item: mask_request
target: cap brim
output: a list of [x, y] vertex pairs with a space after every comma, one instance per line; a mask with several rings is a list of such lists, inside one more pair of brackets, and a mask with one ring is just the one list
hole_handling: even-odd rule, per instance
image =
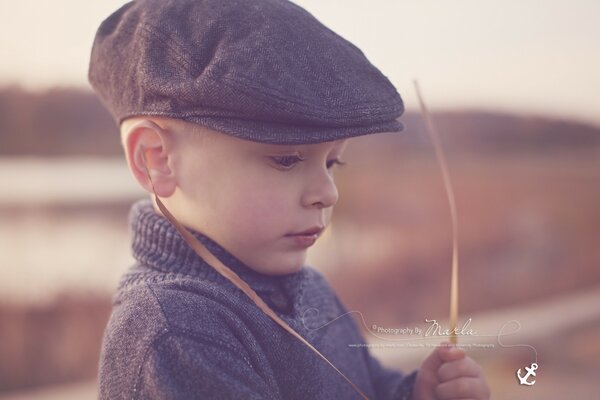
[[353, 126], [319, 127], [303, 125], [298, 126], [278, 123], [250, 120], [223, 118], [203, 117], [185, 116], [184, 120], [194, 123], [246, 140], [264, 143], [289, 145], [300, 144], [313, 144], [372, 134], [381, 133], [402, 132], [405, 127], [403, 123], [397, 119], [365, 126]]

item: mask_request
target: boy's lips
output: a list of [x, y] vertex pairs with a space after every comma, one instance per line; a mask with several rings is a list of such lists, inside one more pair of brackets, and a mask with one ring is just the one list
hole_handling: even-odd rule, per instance
[[314, 226], [310, 228], [300, 232], [287, 234], [286, 236], [312, 236], [314, 235], [319, 236], [323, 229], [323, 227], [321, 226]]
[[305, 248], [312, 246], [316, 241], [323, 229], [322, 227], [318, 226], [311, 228], [301, 232], [284, 235], [288, 237], [293, 240], [296, 245], [300, 247]]

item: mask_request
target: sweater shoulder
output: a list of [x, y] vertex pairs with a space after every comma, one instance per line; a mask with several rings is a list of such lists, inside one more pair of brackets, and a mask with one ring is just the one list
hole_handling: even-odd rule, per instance
[[[244, 340], [238, 340], [236, 333], [241, 332], [243, 338], [247, 328], [236, 318], [237, 308], [226, 289], [212, 282], [195, 280], [180, 276], [172, 276], [161, 279], [150, 279], [142, 280], [132, 286], [120, 289], [113, 300], [113, 309], [104, 334], [101, 352], [98, 376], [101, 398], [132, 398], [139, 383], [140, 376], [165, 360], [186, 360], [173, 356], [178, 348], [184, 353], [194, 349], [198, 351], [235, 355], [245, 364], [250, 362], [250, 348]], [[166, 371], [165, 375], [172, 376], [172, 372]]]
[[[232, 287], [215, 282], [197, 279], [185, 275], [173, 274], [161, 274], [154, 276], [150, 275], [145, 279], [141, 279], [134, 285], [119, 289], [113, 300], [113, 315], [120, 321], [117, 325], [121, 328], [130, 327], [135, 330], [134, 334], [156, 334], [168, 330], [185, 334], [200, 330], [214, 329], [219, 322], [225, 319], [233, 319], [243, 305], [240, 296]], [[142, 324], [140, 319], [148, 322]]]

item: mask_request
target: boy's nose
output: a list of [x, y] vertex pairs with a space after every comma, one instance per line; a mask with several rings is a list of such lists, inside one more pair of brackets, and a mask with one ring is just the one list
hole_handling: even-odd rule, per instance
[[339, 197], [338, 191], [331, 175], [327, 174], [326, 176], [321, 175], [317, 178], [309, 179], [303, 198], [303, 205], [307, 207], [312, 207], [316, 206], [319, 208], [326, 208], [334, 206], [337, 202]]

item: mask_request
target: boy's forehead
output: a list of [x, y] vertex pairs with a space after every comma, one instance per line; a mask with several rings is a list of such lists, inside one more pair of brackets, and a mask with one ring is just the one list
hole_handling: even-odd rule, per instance
[[338, 150], [342, 150], [345, 146], [348, 140], [347, 138], [333, 141], [324, 142], [313, 144], [279, 144], [259, 143], [262, 147], [266, 149], [279, 150], [302, 151], [307, 151], [325, 149]]

